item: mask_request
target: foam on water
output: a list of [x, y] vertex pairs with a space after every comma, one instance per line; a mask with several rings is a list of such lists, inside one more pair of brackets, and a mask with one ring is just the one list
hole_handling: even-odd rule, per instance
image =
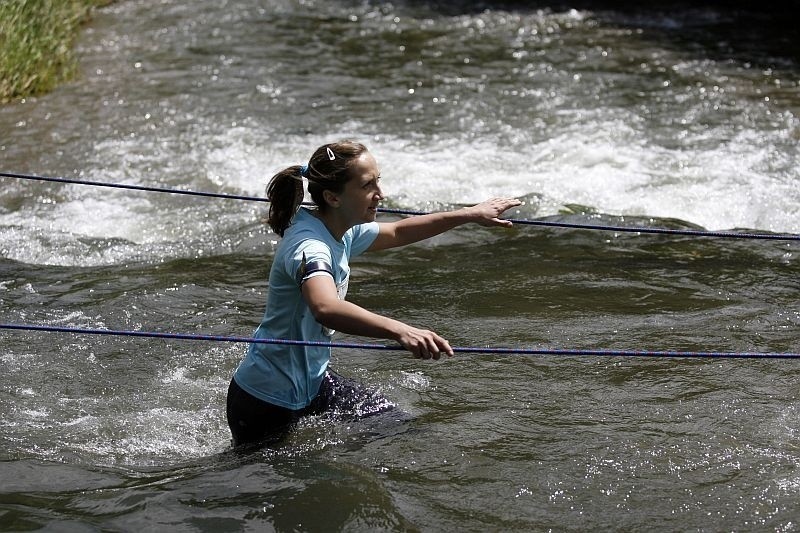
[[[193, 141], [195, 152], [182, 156], [165, 149], [150, 153], [144, 167], [179, 167], [174, 173], [141, 173], [107, 161], [108, 166], [86, 169], [92, 180], [152, 185], [155, 177], [173, 187], [263, 196], [267, 179], [282, 167], [303, 163], [315, 146], [327, 140], [348, 137], [364, 141], [378, 158], [383, 177], [382, 186], [392, 205], [418, 210], [476, 202], [493, 195], [525, 196], [535, 194], [544, 198], [537, 216], [553, 215], [562, 205], [579, 203], [608, 214], [676, 218], [711, 229], [746, 228], [779, 232], [800, 232], [800, 190], [794, 165], [798, 157], [768, 148], [774, 140], [785, 144], [798, 125], [798, 119], [790, 116], [784, 129], [771, 132], [733, 131], [728, 141], [695, 148], [668, 148], [647, 141], [629, 119], [602, 117], [578, 130], [567, 131], [535, 144], [504, 146], [492, 139], [478, 140], [431, 139], [424, 147], [403, 138], [364, 134], [353, 124], [353, 131], [316, 138], [305, 138], [275, 143], [265, 134], [251, 128], [235, 127], [219, 135], [201, 133]], [[167, 198], [160, 194], [73, 186], [65, 201], [25, 208], [0, 215], [5, 257], [29, 263], [94, 265], [186, 253], [192, 247], [208, 253], [243, 225], [257, 226], [264, 206], [232, 204], [230, 200]], [[115, 151], [122, 154], [142, 151], [137, 141], [115, 142]], [[174, 161], [183, 158], [186, 168]]]
[[574, 203], [590, 206], [604, 213], [681, 219], [711, 229], [748, 228], [780, 232], [800, 232], [800, 187], [789, 171], [768, 170], [770, 154], [745, 134], [738, 135], [725, 145], [710, 151], [677, 151], [636, 141], [635, 132], [617, 141], [605, 138], [604, 131], [624, 129], [624, 124], [609, 122], [582, 136], [566, 134], [527, 148], [508, 149], [487, 143], [478, 143], [416, 153], [399, 140], [392, 146], [376, 146], [384, 160], [385, 192], [398, 203], [415, 207], [433, 203], [473, 203], [491, 195], [524, 196], [530, 194], [544, 195], [550, 208], [539, 215], [548, 215], [563, 205]]
[[[58, 397], [53, 403], [44, 397], [41, 382], [32, 387], [20, 387], [17, 402], [7, 406], [6, 426], [11, 428], [6, 437], [19, 440], [18, 449], [38, 457], [66, 462], [91, 460], [95, 464], [146, 466], [173, 463], [178, 460], [214, 455], [229, 448], [229, 438], [220, 406], [224, 404], [224, 385], [221, 379], [208, 380], [201, 377], [187, 377], [185, 370], [176, 370], [174, 378], [158, 380], [163, 391], [154, 396], [144, 383], [141, 392], [135, 394], [125, 393], [119, 398], [100, 399], [95, 391], [86, 397], [75, 391], [87, 389], [89, 379], [103, 379], [103, 369], [98, 376], [86, 369], [58, 388]], [[23, 382], [27, 373], [44, 371], [40, 366], [47, 361], [40, 355], [16, 356], [5, 362], [11, 373]], [[109, 361], [98, 363], [107, 367]], [[90, 366], [98, 364], [96, 360]]]
[[[772, 169], [771, 154], [753, 140], [753, 133], [741, 133], [713, 150], [677, 151], [636, 141], [634, 131], [611, 140], [603, 133], [609, 130], [625, 131], [625, 124], [609, 122], [581, 135], [565, 134], [529, 147], [503, 147], [487, 141], [460, 143], [444, 142], [421, 149], [401, 139], [364, 140], [379, 159], [383, 178], [382, 186], [392, 205], [418, 210], [477, 202], [489, 196], [502, 195], [521, 197], [536, 193], [544, 198], [538, 216], [552, 215], [563, 205], [575, 203], [592, 207], [603, 213], [680, 219], [711, 229], [746, 228], [790, 233], [800, 231], [800, 187], [791, 170]], [[176, 197], [155, 201], [146, 193], [85, 190], [62, 203], [1, 215], [5, 257], [29, 263], [95, 265], [162, 255], [186, 254], [189, 242], [210, 254], [216, 253], [213, 247], [243, 225], [258, 226], [259, 206], [230, 205], [229, 200], [203, 199], [190, 203]], [[198, 140], [199, 146], [214, 144], [203, 163], [202, 189], [261, 196], [268, 177], [282, 167], [303, 162], [309, 151], [305, 145], [284, 151], [263, 149], [263, 141], [255, 132], [235, 131], [231, 143], [215, 138]], [[112, 174], [99, 168], [91, 173], [107, 179]]]

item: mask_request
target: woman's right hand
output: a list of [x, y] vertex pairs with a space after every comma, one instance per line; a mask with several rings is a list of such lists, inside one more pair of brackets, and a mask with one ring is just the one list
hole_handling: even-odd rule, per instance
[[416, 328], [404, 324], [405, 328], [401, 331], [396, 340], [416, 357], [423, 359], [439, 359], [443, 353], [451, 357], [454, 353], [448, 341], [432, 331]]

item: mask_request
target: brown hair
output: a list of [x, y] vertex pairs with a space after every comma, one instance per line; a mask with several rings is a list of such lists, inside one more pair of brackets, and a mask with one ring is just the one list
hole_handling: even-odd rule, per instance
[[282, 237], [290, 224], [292, 218], [301, 204], [304, 196], [303, 178], [307, 178], [309, 195], [321, 212], [328, 208], [323, 196], [323, 191], [328, 190], [338, 193], [342, 192], [345, 185], [351, 178], [349, 171], [355, 161], [368, 150], [363, 144], [352, 141], [342, 141], [319, 146], [312, 155], [306, 168], [296, 165], [287, 168], [274, 175], [267, 186], [267, 197], [270, 202], [268, 222], [273, 231]]

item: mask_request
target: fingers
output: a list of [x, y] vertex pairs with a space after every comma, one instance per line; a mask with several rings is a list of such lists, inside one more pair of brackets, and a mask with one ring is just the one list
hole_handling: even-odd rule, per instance
[[[513, 198], [497, 198], [495, 205], [498, 210], [498, 216], [506, 211], [511, 208], [516, 207], [522, 204], [520, 200]], [[506, 225], [511, 225], [510, 221], [502, 221], [509, 223]]]
[[495, 197], [475, 206], [475, 208], [479, 215], [479, 223], [486, 226], [495, 226], [512, 227], [512, 221], [500, 219], [499, 216], [510, 208], [521, 205], [521, 201], [514, 198], [505, 198]]
[[453, 351], [447, 340], [432, 332], [428, 332], [430, 336], [425, 338], [427, 341], [424, 346], [420, 356], [424, 359], [432, 358], [436, 360], [440, 359], [442, 353], [452, 357]]
[[440, 359], [442, 352], [449, 350], [449, 343], [434, 333], [432, 332], [426, 332], [428, 335], [423, 336], [420, 343], [415, 346], [411, 351], [417, 357], [423, 359]]
[[443, 353], [451, 357], [454, 353], [448, 341], [431, 331], [411, 328], [405, 337], [401, 340], [401, 344], [412, 353], [415, 357], [423, 359], [440, 359]]
[[505, 227], [512, 227], [513, 225], [512, 221], [498, 218], [494, 218], [492, 219], [493, 225]]
[[498, 215], [503, 212], [512, 207], [518, 206], [522, 203], [519, 199], [513, 198], [498, 197], [494, 197], [486, 201], [487, 204], [498, 211]]

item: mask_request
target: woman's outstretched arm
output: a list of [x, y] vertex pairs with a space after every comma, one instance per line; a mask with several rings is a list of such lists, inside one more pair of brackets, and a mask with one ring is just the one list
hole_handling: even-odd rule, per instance
[[380, 223], [380, 232], [368, 250], [372, 251], [398, 247], [424, 240], [447, 231], [461, 225], [472, 222], [487, 226], [511, 227], [512, 222], [498, 218], [505, 211], [522, 203], [518, 200], [511, 198], [492, 198], [474, 206], [451, 211], [414, 216], [394, 222]]

